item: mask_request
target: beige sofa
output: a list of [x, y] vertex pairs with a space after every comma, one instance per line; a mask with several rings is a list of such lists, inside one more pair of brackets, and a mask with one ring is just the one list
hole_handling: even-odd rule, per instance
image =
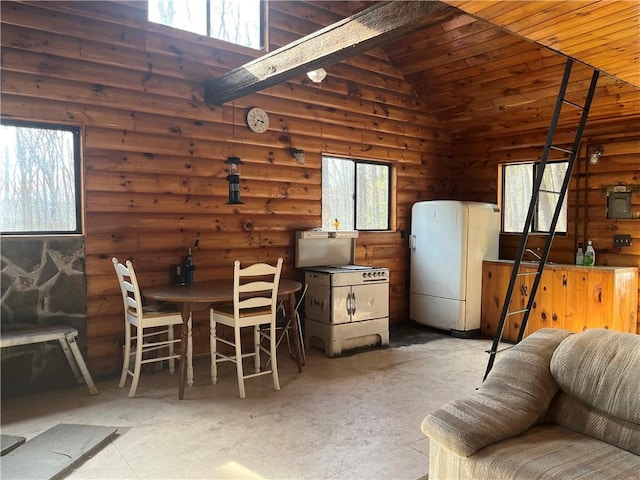
[[499, 353], [497, 362], [487, 379], [476, 392], [467, 398], [451, 402], [426, 416], [421, 429], [430, 439], [429, 480], [462, 478], [467, 479], [640, 479], [640, 335], [604, 330], [589, 330], [576, 334], [556, 329], [543, 329], [526, 338], [507, 352]]

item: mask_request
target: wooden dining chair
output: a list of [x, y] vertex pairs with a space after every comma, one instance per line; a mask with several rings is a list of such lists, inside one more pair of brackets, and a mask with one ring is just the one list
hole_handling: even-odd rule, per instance
[[[300, 307], [302, 304], [308, 288], [308, 284], [305, 284], [302, 291], [298, 297], [292, 312], [288, 314], [282, 300], [278, 303], [278, 313], [276, 319], [276, 347], [277, 349], [286, 337], [287, 346], [289, 355], [295, 358], [294, 352], [292, 350], [290, 332], [293, 333], [293, 322], [296, 322], [298, 336], [301, 356], [301, 362], [304, 366], [306, 362], [306, 355], [304, 347], [304, 341], [302, 333], [302, 324], [299, 312]], [[261, 330], [268, 330], [269, 325], [262, 325]], [[268, 366], [268, 361], [266, 366]]]
[[[240, 398], [245, 398], [245, 389], [244, 380], [250, 378], [268, 374], [272, 375], [274, 390], [280, 389], [277, 367], [276, 346], [276, 335], [270, 332], [275, 332], [278, 289], [283, 260], [279, 258], [275, 267], [265, 263], [254, 264], [242, 269], [239, 260], [234, 261], [233, 305], [211, 308], [210, 315], [211, 375], [213, 384], [217, 383], [217, 363], [228, 361], [235, 363]], [[243, 355], [241, 345], [241, 331], [242, 327], [251, 327], [253, 331], [253, 351]], [[218, 323], [233, 328], [234, 333], [232, 342], [217, 335], [216, 330]], [[254, 373], [244, 374], [243, 358], [253, 358], [254, 366]], [[260, 370], [261, 352], [266, 354], [270, 360], [271, 369]], [[231, 346], [234, 350], [233, 354], [227, 355], [217, 349], [218, 342]], [[267, 331], [261, 331], [260, 326], [267, 324], [271, 327]], [[262, 346], [262, 338], [267, 338], [269, 348]]]
[[[125, 264], [120, 263], [117, 258], [113, 256], [112, 260], [117, 275], [123, 299], [125, 326], [125, 337], [123, 359], [123, 366], [119, 385], [120, 389], [125, 386], [128, 374], [133, 378], [129, 393], [129, 398], [135, 395], [141, 371], [142, 364], [167, 361], [172, 375], [175, 369], [175, 359], [180, 357], [180, 352], [175, 352], [175, 344], [181, 341], [174, 336], [174, 326], [183, 324], [182, 315], [176, 306], [168, 304], [143, 305], [141, 294], [132, 261], [127, 260]], [[192, 367], [191, 324], [191, 317], [187, 323], [189, 330], [187, 352], [188, 369]], [[133, 369], [129, 368], [133, 356]], [[132, 335], [132, 327], [135, 327], [135, 335]]]

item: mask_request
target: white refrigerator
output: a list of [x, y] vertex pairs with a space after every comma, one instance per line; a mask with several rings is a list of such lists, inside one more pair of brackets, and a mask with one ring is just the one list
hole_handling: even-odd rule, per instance
[[487, 260], [497, 260], [499, 253], [500, 214], [497, 205], [487, 203], [443, 200], [419, 202], [413, 205], [410, 241], [410, 319], [427, 326], [449, 331], [455, 336], [470, 336], [478, 333], [481, 325], [482, 261]]

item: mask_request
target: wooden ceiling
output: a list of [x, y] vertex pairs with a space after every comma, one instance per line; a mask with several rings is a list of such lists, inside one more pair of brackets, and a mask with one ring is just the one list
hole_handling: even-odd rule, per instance
[[[640, 3], [636, 0], [551, 0], [523, 1], [441, 0], [459, 10], [452, 19], [410, 34], [382, 48], [390, 60], [414, 88], [425, 110], [437, 117], [454, 140], [497, 135], [548, 127], [557, 96], [567, 56], [577, 59], [568, 90], [568, 98], [582, 105], [594, 67], [602, 71], [589, 117], [589, 123], [624, 116], [640, 116]], [[348, 14], [370, 6], [372, 2], [318, 2], [314, 5]], [[559, 126], [577, 124], [579, 112], [563, 114]]]
[[527, 39], [576, 59], [635, 86], [640, 88], [640, 3], [636, 0], [572, 0], [568, 1], [546, 0], [509, 2], [499, 1], [442, 0], [442, 1], [478, 18], [502, 28], [506, 31]]

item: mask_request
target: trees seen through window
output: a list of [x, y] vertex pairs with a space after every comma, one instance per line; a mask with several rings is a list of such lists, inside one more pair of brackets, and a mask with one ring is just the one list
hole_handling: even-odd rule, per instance
[[259, 0], [148, 0], [148, 20], [178, 29], [187, 31], [255, 49], [261, 49], [263, 45], [263, 24], [262, 20], [263, 2]]

